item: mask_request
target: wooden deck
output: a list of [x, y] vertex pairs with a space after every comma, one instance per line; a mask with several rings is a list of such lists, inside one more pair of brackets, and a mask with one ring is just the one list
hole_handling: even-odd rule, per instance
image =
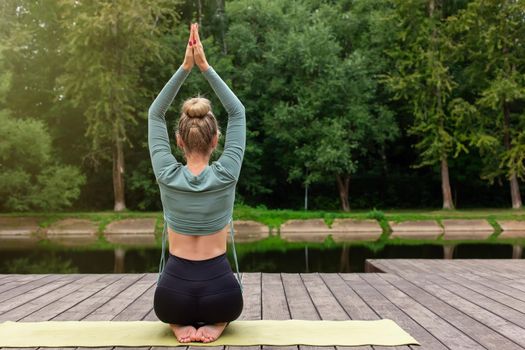
[[[420, 342], [421, 346], [384, 347], [380, 346], [350, 347], [321, 347], [328, 350], [375, 349], [525, 349], [525, 262], [521, 260], [485, 260], [368, 259], [368, 265], [389, 273], [280, 273], [243, 273], [245, 304], [241, 319], [329, 319], [334, 320], [391, 318]], [[152, 307], [157, 274], [140, 274], [4, 275], [0, 275], [0, 321], [87, 320], [157, 320]], [[308, 346], [291, 346], [277, 349], [280, 350], [316, 350]], [[212, 348], [206, 347], [211, 350], [240, 350], [240, 347]], [[269, 346], [263, 346], [264, 350], [278, 350]], [[262, 347], [256, 346], [247, 350], [257, 350]]]

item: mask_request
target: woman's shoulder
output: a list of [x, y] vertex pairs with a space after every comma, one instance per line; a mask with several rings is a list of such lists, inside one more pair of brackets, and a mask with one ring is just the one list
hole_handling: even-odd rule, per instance
[[218, 161], [213, 161], [210, 167], [212, 168], [214, 174], [219, 177], [224, 178], [224, 180], [236, 182], [236, 178], [231, 174], [229, 170], [225, 167]]

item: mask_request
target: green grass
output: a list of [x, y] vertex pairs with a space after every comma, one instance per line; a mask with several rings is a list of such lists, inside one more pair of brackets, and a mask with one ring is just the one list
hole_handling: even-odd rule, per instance
[[[323, 218], [329, 227], [335, 218], [372, 219], [376, 219], [382, 226], [389, 221], [436, 220], [440, 221], [444, 219], [486, 219], [496, 227], [495, 220], [525, 220], [525, 209], [492, 209], [488, 208], [452, 210], [432, 209], [411, 209], [375, 210], [353, 210], [349, 212], [337, 211], [311, 211], [280, 209], [267, 209], [262, 206], [256, 208], [238, 204], [234, 209], [234, 220], [253, 220], [267, 225], [274, 230], [289, 219], [306, 219]], [[162, 212], [149, 212], [127, 211], [120, 212], [106, 211], [96, 212], [34, 212], [12, 213], [1, 213], [0, 216], [34, 216], [41, 217], [40, 226], [45, 227], [63, 218], [81, 218], [93, 220], [99, 224], [99, 231], [103, 232], [104, 227], [109, 223], [116, 220], [130, 218], [143, 218], [148, 217], [157, 218], [157, 230], [162, 231]]]
[[[387, 244], [413, 245], [430, 244], [442, 245], [447, 244], [477, 243], [488, 244], [525, 244], [525, 239], [501, 239], [497, 238], [501, 231], [501, 227], [497, 224], [497, 220], [525, 220], [525, 209], [493, 209], [487, 208], [452, 210], [430, 209], [410, 209], [381, 211], [376, 209], [370, 210], [353, 210], [349, 212], [337, 211], [310, 211], [279, 209], [270, 210], [262, 206], [255, 208], [238, 204], [234, 209], [234, 220], [253, 220], [269, 226], [271, 230], [271, 236], [258, 242], [242, 243], [237, 244], [240, 255], [254, 251], [261, 252], [272, 250], [304, 249], [305, 245], [314, 248], [329, 248], [343, 245], [333, 241], [330, 235], [323, 243], [300, 243], [288, 242], [277, 236], [279, 226], [288, 220], [295, 219], [309, 219], [322, 218], [330, 228], [335, 218], [376, 219], [384, 231], [381, 237], [375, 242], [358, 241], [345, 244], [365, 246], [374, 251], [379, 251]], [[438, 239], [431, 240], [388, 238], [390, 232], [389, 221], [435, 220], [440, 224], [443, 219], [486, 219], [495, 229], [495, 233], [485, 240], [460, 240], [454, 241]], [[89, 219], [98, 223], [99, 239], [94, 243], [76, 248], [72, 247], [67, 249], [114, 249], [117, 245], [107, 242], [102, 234], [106, 226], [112, 221], [130, 218], [156, 218], [156, 245], [160, 248], [163, 225], [162, 212], [148, 212], [126, 211], [117, 213], [112, 211], [101, 211], [99, 212], [60, 212], [2, 213], [0, 216], [35, 216], [40, 218], [39, 223], [41, 227], [46, 227], [59, 220], [66, 218], [78, 218]], [[61, 245], [45, 240], [38, 242], [39, 247], [46, 249], [64, 249]]]

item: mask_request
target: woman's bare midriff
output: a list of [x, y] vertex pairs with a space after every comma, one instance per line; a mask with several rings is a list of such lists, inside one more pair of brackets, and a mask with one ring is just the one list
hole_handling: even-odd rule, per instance
[[168, 228], [169, 252], [173, 255], [190, 260], [203, 260], [213, 258], [226, 252], [227, 240], [227, 236], [230, 226], [228, 224], [221, 230], [209, 235], [187, 235], [175, 232], [169, 226]]

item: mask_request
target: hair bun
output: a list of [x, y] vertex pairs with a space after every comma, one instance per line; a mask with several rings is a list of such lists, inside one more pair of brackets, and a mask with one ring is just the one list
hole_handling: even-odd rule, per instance
[[211, 110], [211, 105], [209, 100], [204, 98], [199, 97], [195, 97], [185, 101], [182, 107], [182, 113], [186, 114], [189, 118], [202, 118], [206, 116]]

